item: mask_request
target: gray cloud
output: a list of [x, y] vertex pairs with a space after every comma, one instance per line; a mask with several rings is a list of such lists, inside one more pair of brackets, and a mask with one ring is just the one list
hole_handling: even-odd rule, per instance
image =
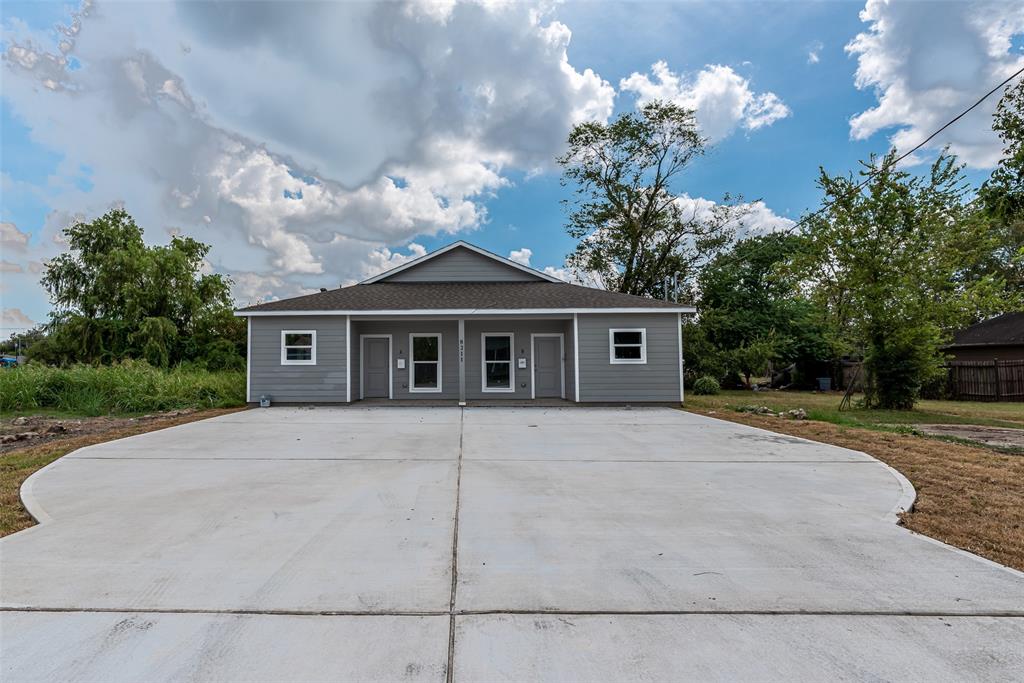
[[[573, 69], [566, 58], [569, 30], [528, 6], [462, 4], [438, 11], [434, 5], [334, 3], [183, 3], [102, 3], [84, 8], [60, 46], [46, 45], [9, 23], [5, 28], [4, 95], [17, 116], [30, 126], [34, 140], [64, 154], [65, 191], [46, 197], [57, 212], [97, 214], [121, 200], [155, 240], [171, 229], [212, 243], [211, 267], [237, 276], [239, 296], [269, 296], [360, 276], [381, 245], [405, 243], [416, 235], [471, 230], [486, 219], [483, 201], [506, 184], [505, 171], [548, 165], [574, 121], [609, 116], [615, 92], [598, 75]], [[90, 192], [77, 189], [71, 181], [83, 166], [92, 169]]]

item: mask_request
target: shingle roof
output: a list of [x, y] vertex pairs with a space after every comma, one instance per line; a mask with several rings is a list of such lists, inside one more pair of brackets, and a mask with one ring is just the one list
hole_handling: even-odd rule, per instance
[[370, 284], [359, 284], [304, 296], [270, 302], [241, 309], [239, 313], [261, 312], [310, 311], [446, 310], [459, 309], [550, 309], [623, 308], [680, 309], [680, 305], [676, 303], [569, 284], [537, 281], [539, 282], [462, 282], [406, 283], [379, 282]]
[[1008, 313], [978, 323], [955, 333], [953, 342], [950, 347], [960, 346], [1003, 345], [1024, 345], [1024, 312]]

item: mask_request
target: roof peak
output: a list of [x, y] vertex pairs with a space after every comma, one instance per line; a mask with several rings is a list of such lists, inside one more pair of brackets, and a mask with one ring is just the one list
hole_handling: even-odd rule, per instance
[[529, 274], [541, 280], [552, 282], [564, 282], [553, 276], [499, 255], [460, 239], [414, 259], [364, 280], [357, 284], [371, 284], [385, 280], [395, 275], [420, 265], [458, 248], [463, 248], [501, 264]]

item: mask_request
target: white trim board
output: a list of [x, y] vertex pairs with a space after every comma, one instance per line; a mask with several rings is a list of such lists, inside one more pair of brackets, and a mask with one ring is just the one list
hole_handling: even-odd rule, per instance
[[295, 310], [269, 311], [235, 311], [234, 315], [238, 317], [258, 316], [263, 317], [288, 316], [338, 316], [342, 315], [361, 316], [430, 316], [515, 315], [519, 316], [553, 314], [650, 314], [695, 313], [697, 308], [690, 306], [680, 307], [648, 308], [567, 308], [535, 309], [404, 309], [370, 310], [311, 310], [307, 311]]
[[360, 342], [360, 400], [364, 400], [365, 378], [364, 368], [366, 356], [365, 352], [364, 343], [365, 339], [370, 338], [384, 338], [388, 340], [388, 400], [393, 399], [394, 384], [393, 377], [393, 367], [394, 363], [393, 354], [393, 342], [391, 334], [362, 334], [359, 336]]
[[345, 336], [346, 352], [346, 402], [351, 403], [352, 399], [351, 394], [351, 358], [352, 350], [351, 327], [351, 320], [350, 316], [346, 316], [346, 332]]
[[359, 284], [369, 284], [380, 281], [433, 259], [457, 248], [465, 248], [473, 252], [519, 270], [551, 282], [563, 282], [562, 280], [488, 251], [464, 241], [460, 240], [445, 246], [428, 254], [424, 255], [384, 272], [363, 281]]
[[530, 333], [530, 339], [531, 343], [530, 348], [530, 370], [531, 400], [536, 399], [535, 382], [535, 370], [537, 354], [536, 355], [535, 340], [538, 337], [557, 337], [559, 340], [560, 376], [561, 383], [560, 398], [564, 400], [566, 398], [565, 383], [566, 366], [565, 357], [565, 346], [564, 333]]
[[252, 346], [252, 321], [250, 317], [247, 321], [247, 346], [246, 361], [247, 365], [246, 374], [246, 403], [252, 402], [251, 393]]
[[574, 396], [577, 403], [580, 401], [580, 373], [579, 350], [579, 340], [578, 317], [574, 312], [572, 320], [573, 324], [574, 361]]
[[683, 345], [681, 321], [682, 319], [681, 314], [677, 314], [677, 321], [678, 348], [679, 362], [679, 378], [680, 400], [681, 404], [685, 402], [684, 373]]

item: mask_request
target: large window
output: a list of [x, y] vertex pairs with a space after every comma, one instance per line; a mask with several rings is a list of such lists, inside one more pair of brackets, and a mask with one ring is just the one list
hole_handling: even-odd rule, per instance
[[411, 380], [410, 385], [410, 392], [438, 392], [442, 391], [441, 382], [441, 335], [433, 333], [426, 334], [414, 333], [410, 335]]
[[646, 328], [634, 328], [632, 329], [609, 329], [610, 363], [615, 364], [646, 364]]
[[483, 333], [482, 338], [482, 360], [483, 364], [482, 375], [482, 392], [514, 392], [513, 337], [512, 333]]
[[281, 365], [316, 365], [316, 330], [282, 330], [281, 335]]

